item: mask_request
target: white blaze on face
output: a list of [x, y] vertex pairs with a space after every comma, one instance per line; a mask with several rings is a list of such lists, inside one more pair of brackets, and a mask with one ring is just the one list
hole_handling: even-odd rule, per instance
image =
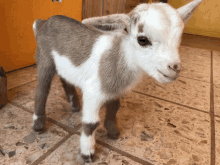
[[[176, 78], [177, 74], [174, 70], [170, 69], [169, 65], [170, 66], [174, 66], [175, 64], [180, 65], [180, 61], [178, 49], [180, 44], [181, 35], [183, 30], [184, 24], [177, 12], [171, 7], [164, 4], [153, 4], [143, 9], [142, 7], [141, 11], [138, 11], [140, 17], [137, 22], [132, 34], [133, 40], [130, 42], [133, 42], [136, 49], [136, 57], [139, 64], [147, 73], [158, 81], [162, 83], [166, 83], [171, 82]], [[151, 44], [144, 47], [139, 45], [137, 41], [138, 36], [146, 37], [150, 42]], [[138, 28], [141, 24], [143, 27], [143, 32], [139, 32]]]

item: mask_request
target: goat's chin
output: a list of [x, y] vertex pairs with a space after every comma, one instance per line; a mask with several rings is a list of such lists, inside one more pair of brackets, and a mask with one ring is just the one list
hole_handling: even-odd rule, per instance
[[159, 73], [157, 73], [157, 74], [153, 76], [155, 80], [162, 84], [166, 84], [171, 83], [176, 80], [168, 77], [166, 77]]

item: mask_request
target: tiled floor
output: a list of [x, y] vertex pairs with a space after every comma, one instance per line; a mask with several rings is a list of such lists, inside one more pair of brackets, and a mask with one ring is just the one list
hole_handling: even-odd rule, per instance
[[[139, 84], [121, 100], [121, 107], [117, 115], [119, 128], [121, 132], [119, 140], [111, 140], [107, 138], [106, 131], [101, 125], [97, 132], [96, 140], [97, 138], [96, 157], [93, 165], [137, 165], [141, 164], [148, 165], [220, 165], [220, 78], [220, 52], [212, 50], [182, 46], [180, 50], [183, 68], [180, 76], [174, 83], [164, 85], [160, 84], [148, 77], [144, 77], [142, 82]], [[0, 165], [21, 165], [25, 164], [42, 165], [74, 165], [76, 164], [81, 126], [81, 112], [75, 113], [70, 112], [69, 105], [60, 81], [58, 77], [54, 77], [46, 108], [47, 118], [47, 128], [46, 132], [40, 135], [36, 135], [31, 129], [32, 123], [32, 115], [34, 108], [35, 89], [37, 82], [36, 66], [25, 68], [7, 74], [8, 78], [8, 96], [10, 101], [4, 108], [0, 110]], [[105, 110], [101, 109], [100, 115], [103, 122]]]

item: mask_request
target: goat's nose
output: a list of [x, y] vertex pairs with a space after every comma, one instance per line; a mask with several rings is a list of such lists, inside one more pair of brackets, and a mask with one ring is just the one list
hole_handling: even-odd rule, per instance
[[174, 64], [168, 66], [168, 67], [173, 70], [177, 73], [179, 73], [181, 69], [181, 64], [180, 63], [176, 63]]

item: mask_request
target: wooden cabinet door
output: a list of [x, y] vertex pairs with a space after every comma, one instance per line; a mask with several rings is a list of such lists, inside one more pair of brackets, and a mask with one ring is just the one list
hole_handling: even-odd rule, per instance
[[83, 19], [97, 16], [101, 16], [111, 14], [120, 13], [124, 13], [125, 11], [125, 1], [127, 0], [84, 0], [83, 3]]
[[65, 15], [73, 18], [80, 21], [82, 20], [82, 0], [62, 0], [62, 3], [56, 2], [52, 2], [52, 0], [2, 0], [0, 3], [1, 36], [0, 45], [0, 64], [6, 72], [34, 64], [35, 62], [34, 56], [35, 54], [36, 44], [33, 32], [32, 27], [34, 20], [38, 18], [45, 19], [53, 15]]

